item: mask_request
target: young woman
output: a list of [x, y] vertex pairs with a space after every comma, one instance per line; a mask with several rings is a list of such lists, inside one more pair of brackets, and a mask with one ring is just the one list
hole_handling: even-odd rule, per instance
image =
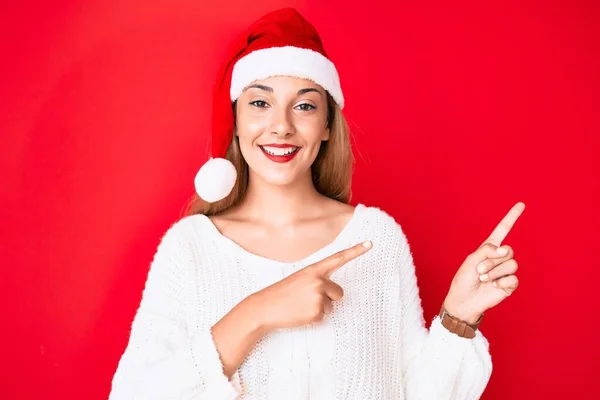
[[189, 207], [189, 215], [174, 223], [161, 239], [149, 272], [141, 303], [133, 322], [130, 339], [113, 378], [110, 399], [476, 399], [482, 394], [493, 371], [487, 341], [478, 328], [483, 313], [511, 294], [518, 285], [513, 249], [500, 244], [525, 206], [519, 202], [480, 248], [468, 256], [456, 275], [441, 310], [426, 330], [412, 256], [403, 230], [390, 215], [375, 207], [349, 205], [352, 156], [347, 125], [341, 111], [344, 101], [335, 65], [329, 60], [315, 28], [291, 8], [266, 14], [235, 42], [220, 71], [215, 87], [213, 121], [213, 157], [196, 175], [197, 196]]

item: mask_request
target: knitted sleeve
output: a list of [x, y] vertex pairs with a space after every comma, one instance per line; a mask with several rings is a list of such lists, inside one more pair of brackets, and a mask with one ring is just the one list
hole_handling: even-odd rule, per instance
[[182, 236], [180, 220], [168, 229], [163, 236], [151, 263], [140, 305], [133, 320], [129, 340], [125, 350], [121, 357], [114, 375], [109, 400], [150, 399], [186, 399], [193, 400], [216, 399], [235, 399], [240, 391], [236, 373], [229, 382], [223, 371], [221, 362], [210, 329], [191, 333], [186, 325], [186, 307], [191, 273], [193, 266], [189, 248]]
[[396, 224], [398, 243], [397, 272], [399, 276], [400, 285], [398, 314], [396, 320], [399, 327], [401, 342], [399, 348], [401, 353], [400, 357], [404, 395], [407, 400], [467, 400], [478, 399], [482, 394], [491, 376], [492, 366], [488, 341], [478, 329], [474, 339], [462, 338], [442, 327], [439, 316], [434, 317], [429, 331], [426, 329], [412, 255], [407, 239], [400, 226]]

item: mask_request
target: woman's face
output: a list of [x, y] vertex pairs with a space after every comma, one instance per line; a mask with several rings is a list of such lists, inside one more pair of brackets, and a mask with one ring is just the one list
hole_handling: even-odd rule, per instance
[[242, 155], [250, 167], [250, 174], [270, 184], [279, 185], [289, 185], [300, 179], [306, 178], [306, 174], [310, 175], [310, 169], [319, 152], [321, 142], [329, 139], [329, 130], [327, 126], [327, 93], [322, 87], [309, 80], [284, 76], [277, 76], [255, 82], [247, 87], [237, 101], [236, 108], [236, 130]]

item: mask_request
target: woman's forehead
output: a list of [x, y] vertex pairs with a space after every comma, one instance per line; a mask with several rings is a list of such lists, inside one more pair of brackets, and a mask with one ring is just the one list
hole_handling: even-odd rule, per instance
[[324, 90], [321, 86], [310, 80], [296, 77], [286, 76], [274, 76], [267, 78], [254, 81], [245, 88], [245, 90], [252, 88], [256, 88], [272, 92], [296, 92], [303, 89], [315, 89], [324, 94]]

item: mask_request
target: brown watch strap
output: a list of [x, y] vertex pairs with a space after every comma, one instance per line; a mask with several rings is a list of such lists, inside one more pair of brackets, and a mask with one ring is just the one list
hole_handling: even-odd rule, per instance
[[453, 333], [458, 335], [458, 336], [471, 339], [475, 337], [475, 332], [478, 328], [480, 324], [484, 314], [482, 314], [477, 321], [473, 324], [468, 324], [467, 322], [460, 319], [449, 313], [442, 304], [439, 315], [441, 320], [442, 325], [448, 330]]

